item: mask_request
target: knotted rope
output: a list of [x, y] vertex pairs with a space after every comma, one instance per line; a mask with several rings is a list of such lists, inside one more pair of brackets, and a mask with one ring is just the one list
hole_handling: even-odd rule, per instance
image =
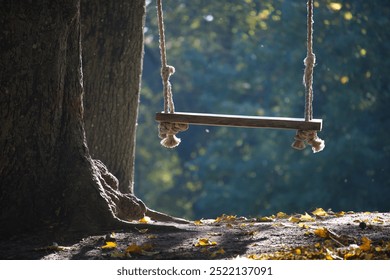
[[[304, 60], [305, 70], [304, 69], [303, 83], [305, 87], [305, 121], [309, 121], [313, 119], [313, 110], [312, 106], [313, 100], [313, 78], [314, 68], [316, 60], [315, 54], [313, 52], [313, 22], [314, 24], [313, 15], [313, 0], [309, 0], [307, 3], [307, 55]], [[319, 152], [323, 150], [325, 146], [325, 142], [317, 136], [317, 132], [310, 130], [311, 131], [298, 130], [294, 138], [295, 140], [292, 145], [293, 148], [300, 150], [304, 149], [306, 147], [306, 143], [312, 146], [313, 153]]]
[[[161, 74], [163, 86], [164, 102], [164, 113], [174, 113], [175, 109], [173, 99], [172, 88], [171, 84], [169, 80], [171, 75], [173, 75], [175, 71], [174, 67], [167, 64], [165, 37], [164, 24], [163, 17], [162, 0], [157, 0], [157, 10], [159, 31], [159, 35], [160, 39], [159, 41], [161, 60]], [[164, 122], [160, 122], [159, 127], [159, 136], [162, 140], [160, 141], [161, 145], [167, 148], [173, 148], [179, 145], [182, 139], [176, 137], [176, 134], [180, 132], [188, 129], [188, 124]]]

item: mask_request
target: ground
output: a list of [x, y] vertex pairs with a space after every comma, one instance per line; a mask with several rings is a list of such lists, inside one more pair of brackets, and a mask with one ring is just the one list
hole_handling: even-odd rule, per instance
[[0, 259], [42, 259], [46, 260], [81, 259], [187, 259], [230, 259], [239, 258], [262, 259], [390, 259], [390, 213], [367, 212], [363, 213], [325, 211], [320, 208], [311, 212], [294, 215], [279, 213], [268, 217], [248, 218], [223, 215], [215, 219], [195, 221], [188, 224], [179, 224], [161, 223], [146, 219], [141, 220], [134, 224], [134, 230], [124, 230], [118, 229], [91, 235], [76, 234], [68, 235], [64, 234], [60, 237], [28, 234], [0, 240]]

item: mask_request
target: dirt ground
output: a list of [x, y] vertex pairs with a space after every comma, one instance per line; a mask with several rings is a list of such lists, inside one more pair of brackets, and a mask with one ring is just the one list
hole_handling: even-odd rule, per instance
[[195, 221], [188, 224], [178, 224], [160, 223], [145, 219], [136, 223], [134, 230], [124, 230], [118, 229], [93, 235], [74, 234], [62, 237], [35, 235], [28, 234], [0, 240], [0, 259], [54, 260], [75, 259], [151, 259], [155, 260], [166, 259], [230, 259], [239, 258], [262, 259], [390, 259], [390, 213], [362, 213], [344, 212], [336, 213], [317, 209], [312, 212], [294, 215], [288, 215], [284, 213], [278, 213], [272, 216], [249, 219], [224, 215], [215, 219]]

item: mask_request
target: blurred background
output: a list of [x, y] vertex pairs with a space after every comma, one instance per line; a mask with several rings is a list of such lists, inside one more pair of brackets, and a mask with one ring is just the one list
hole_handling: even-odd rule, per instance
[[[314, 75], [314, 117], [324, 119], [323, 131], [318, 134], [326, 143], [325, 150], [314, 155], [308, 146], [303, 152], [290, 148], [296, 131], [195, 126], [177, 136], [183, 140], [177, 149], [166, 149], [160, 146], [154, 114], [163, 110], [163, 103], [155, 1], [148, 1], [145, 34], [145, 55], [137, 141], [135, 193], [151, 208], [191, 219], [212, 218], [224, 213], [250, 217], [275, 213], [281, 211], [288, 213], [301, 213], [319, 207], [336, 211], [390, 211], [390, 183], [390, 88], [388, 80], [390, 69], [389, 51], [390, 47], [390, 6], [388, 1], [373, 0], [335, 1], [315, 1], [314, 49], [317, 59]], [[177, 69], [171, 79], [177, 111], [293, 117], [303, 117], [304, 111], [303, 60], [306, 55], [306, 0], [236, 0], [232, 1], [180, 0], [164, 0], [164, 9], [168, 63]]]

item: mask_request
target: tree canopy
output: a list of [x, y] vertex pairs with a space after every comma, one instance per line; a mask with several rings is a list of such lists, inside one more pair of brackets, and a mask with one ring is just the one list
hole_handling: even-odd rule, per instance
[[[390, 102], [390, 92], [387, 77], [390, 62], [384, 57], [390, 41], [388, 31], [390, 8], [384, 1], [327, 1], [315, 1], [314, 49], [317, 59], [314, 75], [314, 117], [324, 119], [323, 131], [318, 134], [326, 141], [326, 149], [320, 153], [314, 154], [308, 149], [301, 152], [290, 148], [294, 135], [294, 131], [191, 126], [189, 130], [178, 135], [183, 140], [178, 148], [168, 150], [160, 146], [154, 114], [163, 109], [156, 13], [154, 2], [148, 2], [145, 32], [145, 56], [139, 120], [137, 131], [136, 178], [136, 192], [150, 207], [189, 218], [214, 217], [223, 213], [248, 216], [265, 215], [278, 212], [300, 212], [317, 207], [359, 211], [366, 210], [388, 211], [390, 176], [390, 143], [388, 139], [389, 113], [386, 109]], [[177, 111], [296, 117], [303, 117], [304, 107], [303, 60], [306, 55], [306, 1], [286, 1], [282, 0], [203, 1], [165, 0], [164, 7], [168, 63], [177, 69], [171, 79]]]

